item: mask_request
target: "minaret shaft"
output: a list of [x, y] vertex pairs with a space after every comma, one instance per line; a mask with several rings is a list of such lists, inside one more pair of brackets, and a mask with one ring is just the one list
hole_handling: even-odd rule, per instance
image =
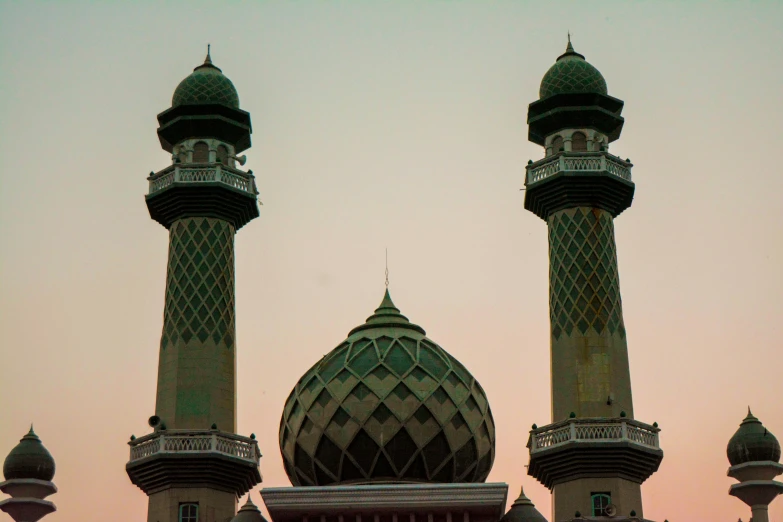
[[168, 429], [208, 429], [215, 423], [220, 430], [236, 433], [236, 380], [235, 333], [234, 226], [220, 219], [203, 217], [177, 219], [171, 226], [170, 234], [163, 330], [160, 345], [156, 408], [156, 413]]
[[609, 212], [597, 208], [577, 207], [552, 213], [547, 219], [549, 234], [552, 415], [552, 422], [566, 420], [572, 412], [578, 417], [620, 417], [623, 411], [628, 418], [633, 418], [633, 411], [628, 356], [620, 293], [613, 219]]

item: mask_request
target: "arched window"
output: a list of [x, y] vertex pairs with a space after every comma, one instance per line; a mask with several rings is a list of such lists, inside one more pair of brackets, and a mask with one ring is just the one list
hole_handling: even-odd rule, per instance
[[603, 492], [605, 493], [591, 493], [592, 516], [609, 516], [609, 513], [607, 513], [607, 509], [611, 502], [611, 497], [610, 493]]
[[587, 152], [587, 142], [585, 134], [581, 132], [576, 132], [572, 134], [571, 143], [571, 150], [578, 152]]
[[203, 142], [199, 142], [195, 144], [193, 151], [193, 163], [205, 163], [209, 162], [209, 148], [207, 144]]
[[180, 505], [179, 510], [179, 522], [198, 522], [198, 503], [185, 503]]
[[563, 151], [564, 149], [564, 144], [563, 140], [561, 136], [557, 136], [553, 139], [552, 144], [552, 154], [556, 154]]
[[227, 164], [228, 156], [228, 151], [227, 147], [223, 145], [219, 145], [216, 152], [217, 162], [223, 164]]

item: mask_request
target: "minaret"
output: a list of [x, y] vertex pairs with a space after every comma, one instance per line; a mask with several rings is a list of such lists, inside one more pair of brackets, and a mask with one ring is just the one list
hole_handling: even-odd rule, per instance
[[0, 510], [6, 513], [17, 522], [36, 522], [46, 515], [56, 511], [55, 505], [45, 498], [57, 492], [57, 488], [52, 481], [55, 473], [55, 461], [31, 427], [29, 431], [11, 451], [4, 461], [3, 470], [5, 481], [0, 482], [0, 491], [9, 495], [11, 498], [0, 501]]
[[552, 424], [531, 430], [529, 473], [553, 491], [553, 520], [560, 521], [573, 517], [577, 511], [586, 516], [599, 516], [614, 511], [621, 516], [642, 515], [641, 483], [656, 471], [663, 455], [658, 443], [658, 428], [634, 420], [626, 332], [622, 312], [613, 219], [631, 205], [635, 187], [631, 177], [631, 163], [608, 153], [608, 145], [619, 138], [624, 121], [621, 115], [624, 102], [608, 95], [606, 83], [600, 72], [575, 51], [569, 39], [566, 50], [541, 80], [540, 98], [528, 107], [529, 140], [545, 148], [545, 158], [527, 164], [525, 208], [548, 223], [549, 251]]
[[258, 465], [260, 456], [255, 438], [236, 435], [236, 363], [234, 241], [236, 231], [259, 215], [253, 172], [240, 170], [246, 159], [236, 155], [250, 147], [251, 115], [239, 108], [238, 94], [231, 81], [213, 64], [209, 52], [204, 62], [179, 84], [174, 93], [171, 108], [158, 115], [158, 135], [162, 148], [172, 154], [172, 164], [149, 176], [149, 192], [145, 199], [152, 218], [170, 231], [163, 328], [160, 346], [155, 414], [148, 421], [154, 433], [131, 440], [130, 460], [126, 467], [130, 479], [149, 496], [148, 522], [202, 522], [231, 519], [236, 513], [237, 499], [261, 481]]

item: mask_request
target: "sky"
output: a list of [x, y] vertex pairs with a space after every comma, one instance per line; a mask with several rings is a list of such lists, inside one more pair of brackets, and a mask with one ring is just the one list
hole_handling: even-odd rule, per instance
[[[46, 522], [146, 519], [146, 497], [125, 475], [129, 436], [146, 434], [154, 406], [168, 236], [145, 208], [146, 176], [171, 162], [158, 143], [156, 115], [169, 107], [177, 83], [202, 61], [209, 42], [213, 60], [234, 83], [253, 123], [253, 147], [246, 152], [260, 191], [261, 215], [236, 237], [238, 393], [238, 432], [258, 436], [264, 486], [287, 486], [276, 435], [285, 399], [301, 375], [376, 309], [384, 292], [384, 251], [388, 249], [390, 288], [396, 306], [472, 372], [487, 392], [497, 426], [496, 460], [488, 481], [509, 483], [509, 502], [522, 486], [543, 514], [550, 516], [550, 492], [526, 474], [528, 430], [550, 422], [547, 225], [523, 207], [524, 166], [544, 153], [527, 139], [526, 114], [545, 72], [565, 49], [568, 30], [576, 49], [604, 74], [610, 94], [625, 101], [623, 133], [610, 152], [634, 162], [635, 202], [615, 223], [636, 419], [660, 423], [664, 461], [643, 487], [645, 517], [654, 520], [748, 520], [749, 508], [728, 494], [726, 444], [750, 407], [770, 431], [783, 438], [783, 270], [783, 178], [778, 157], [783, 133], [782, 2], [570, 2], [496, 1], [14, 2], [0, 0], [0, 400], [0, 456], [12, 449], [31, 423], [57, 461], [55, 512]], [[783, 520], [783, 499], [771, 505], [770, 520]]]

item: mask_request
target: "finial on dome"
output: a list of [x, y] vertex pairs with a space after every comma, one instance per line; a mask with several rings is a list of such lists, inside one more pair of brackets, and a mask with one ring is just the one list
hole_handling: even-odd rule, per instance
[[389, 285], [389, 280], [388, 259], [388, 249], [386, 249], [385, 252], [386, 256], [385, 275], [385, 285], [387, 289]]
[[212, 65], [211, 56], [211, 44], [208, 44], [208, 49], [206, 57], [204, 63], [206, 65]]
[[567, 45], [566, 52], [571, 52], [571, 53], [575, 52], [571, 42], [570, 33], [570, 31], [568, 31], [567, 36], [568, 40]]

